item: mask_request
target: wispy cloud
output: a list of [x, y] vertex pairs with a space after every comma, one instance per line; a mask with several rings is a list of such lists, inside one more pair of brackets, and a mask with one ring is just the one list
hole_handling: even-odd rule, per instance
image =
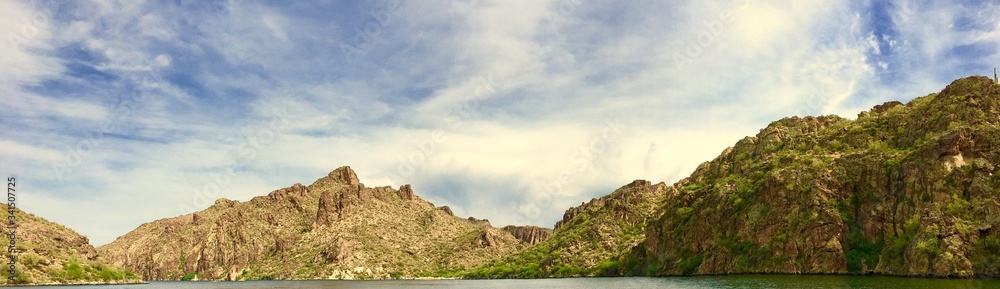
[[997, 5], [991, 2], [939, 3], [924, 1], [720, 1], [640, 2], [455, 0], [277, 4], [251, 1], [185, 2], [0, 2], [0, 35], [18, 35], [16, 44], [0, 43], [0, 92], [8, 108], [0, 116], [0, 172], [18, 175], [24, 184], [21, 207], [89, 235], [95, 244], [103, 244], [145, 222], [205, 207], [221, 197], [244, 200], [296, 182], [308, 183], [340, 165], [351, 165], [368, 186], [412, 183], [418, 194], [461, 215], [489, 218], [496, 225], [516, 223], [552, 226], [566, 208], [599, 196], [634, 179], [674, 182], [746, 135], [752, 135], [772, 120], [791, 115], [839, 114], [848, 117], [883, 101], [908, 99], [938, 90], [956, 77], [986, 73], [997, 61]]

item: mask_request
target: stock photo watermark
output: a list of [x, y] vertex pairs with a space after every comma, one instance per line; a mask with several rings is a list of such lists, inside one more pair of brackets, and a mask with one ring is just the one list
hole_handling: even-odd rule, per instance
[[71, 173], [84, 162], [87, 157], [103, 144], [106, 134], [113, 133], [119, 125], [130, 117], [138, 104], [148, 97], [146, 93], [150, 90], [159, 88], [161, 83], [165, 83], [158, 73], [159, 69], [169, 62], [170, 56], [160, 55], [154, 61], [155, 65], [141, 78], [141, 88], [120, 97], [109, 115], [110, 117], [101, 122], [97, 129], [83, 133], [87, 136], [73, 145], [64, 147], [64, 156], [62, 160], [51, 164], [52, 173], [58, 181], [63, 181]]
[[179, 204], [179, 209], [182, 214], [192, 213], [208, 206], [231, 184], [232, 179], [240, 174], [238, 168], [245, 166], [255, 160], [258, 156], [259, 152], [273, 145], [280, 137], [281, 133], [290, 123], [291, 115], [286, 107], [282, 108], [273, 110], [274, 115], [262, 125], [252, 132], [241, 136], [236, 145], [232, 147], [232, 151], [238, 158], [224, 165], [221, 170], [210, 172], [205, 175], [205, 181], [195, 187], [192, 193], [191, 202]]
[[689, 43], [682, 52], [674, 52], [673, 58], [677, 71], [683, 71], [685, 66], [692, 63], [696, 59], [702, 56], [706, 49], [713, 45], [716, 41], [734, 21], [735, 13], [749, 8], [751, 0], [742, 0], [734, 7], [722, 10], [716, 18], [703, 21], [699, 28], [700, 28], [693, 39]]
[[583, 1], [584, 0], [561, 0], [557, 3], [554, 11], [549, 11], [546, 16], [546, 22], [550, 30], [554, 32], [559, 30], [558, 29], [557, 25], [564, 21], [571, 16], [576, 11]]
[[9, 242], [8, 247], [9, 262], [8, 277], [10, 281], [15, 281], [17, 257], [16, 246], [17, 241], [16, 235], [17, 227], [15, 215], [16, 209], [16, 177], [11, 176], [7, 178], [8, 184], [8, 197], [7, 201], [8, 209], [8, 220], [7, 225]]
[[484, 77], [479, 77], [475, 80], [476, 84], [472, 95], [451, 106], [445, 116], [447, 131], [443, 129], [436, 129], [428, 136], [415, 142], [415, 148], [405, 155], [401, 155], [397, 157], [399, 161], [395, 172], [388, 172], [384, 176], [395, 183], [402, 183], [410, 177], [414, 175], [426, 161], [435, 154], [439, 145], [446, 141], [448, 135], [448, 131], [453, 131], [461, 128], [464, 123], [480, 106], [483, 100], [496, 93], [496, 84], [493, 79], [492, 75]]
[[566, 187], [574, 182], [577, 174], [586, 172], [591, 169], [592, 164], [605, 154], [613, 142], [619, 139], [623, 132], [622, 126], [619, 119], [608, 119], [598, 135], [581, 145], [569, 155], [568, 160], [570, 167], [559, 172], [554, 178], [547, 180], [539, 180], [541, 194], [534, 194], [533, 198], [530, 203], [522, 204], [519, 209], [521, 213], [531, 218], [537, 217], [543, 208], [547, 208], [552, 204], [552, 200], [558, 197], [563, 192]]
[[20, 51], [25, 44], [28, 44], [38, 37], [40, 31], [47, 27], [52, 16], [52, 11], [47, 7], [41, 7], [41, 11], [36, 11], [29, 16], [21, 19], [22, 24], [19, 30], [15, 32], [8, 33], [7, 38], [9, 44], [17, 50]]
[[803, 104], [796, 110], [796, 115], [803, 117], [809, 115], [822, 115], [827, 105], [833, 97], [832, 93], [828, 90], [826, 85], [820, 85], [813, 88], [811, 93], [807, 96]]
[[369, 11], [367, 20], [360, 26], [353, 29], [353, 35], [350, 39], [350, 43], [341, 43], [340, 48], [341, 52], [345, 60], [349, 63], [358, 55], [363, 53], [377, 38], [393, 21], [401, 7], [401, 0], [393, 0], [383, 7]]

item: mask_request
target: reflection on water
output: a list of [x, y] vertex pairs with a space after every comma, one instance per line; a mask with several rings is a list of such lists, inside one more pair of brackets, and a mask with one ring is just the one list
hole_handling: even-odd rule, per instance
[[[867, 289], [971, 289], [1000, 288], [1000, 280], [939, 279], [862, 276], [806, 276], [784, 275], [741, 275], [732, 276], [665, 277], [661, 278], [579, 278], [516, 280], [393, 280], [371, 281], [345, 281], [325, 280], [303, 281], [259, 281], [237, 282], [153, 282], [141, 285], [115, 285], [70, 287], [74, 288], [157, 289], [176, 288], [209, 288], [214, 289], [247, 288], [311, 289], [324, 288], [460, 288], [503, 289], [560, 288], [588, 289], [604, 288], [623, 289], [656, 288], [682, 289], [697, 288], [729, 288], [733, 289], [752, 288], [805, 288], [828, 289], [838, 288]], [[34, 287], [38, 288], [67, 288], [65, 287]]]

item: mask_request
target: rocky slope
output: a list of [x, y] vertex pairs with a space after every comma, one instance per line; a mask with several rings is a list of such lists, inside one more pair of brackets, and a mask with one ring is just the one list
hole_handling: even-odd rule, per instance
[[[0, 275], [0, 284], [95, 284], [118, 283], [135, 283], [143, 282], [132, 273], [119, 267], [108, 265], [107, 261], [98, 254], [87, 238], [61, 225], [56, 224], [34, 215], [15, 209], [17, 263], [13, 282], [9, 281], [8, 262], [10, 256], [6, 247], [9, 242], [9, 229], [6, 222], [0, 227], [0, 235], [4, 241], [2, 277]], [[8, 215], [8, 207], [4, 205], [3, 215]]]
[[952, 277], [997, 276], [1000, 268], [1000, 170], [1000, 87], [984, 76], [958, 79], [940, 92], [915, 99], [907, 103], [889, 102], [862, 113], [853, 121], [834, 116], [789, 118], [774, 122], [754, 137], [745, 138], [713, 160], [702, 164], [691, 176], [674, 185], [656, 216], [646, 228], [646, 241], [626, 260], [642, 260], [642, 271], [654, 275], [757, 273], [866, 273]]
[[445, 275], [480, 265], [520, 250], [541, 237], [530, 230], [500, 229], [492, 227], [487, 220], [465, 219], [454, 216], [448, 207], [438, 207], [416, 196], [408, 184], [397, 190], [389, 187], [366, 188], [349, 167], [341, 167], [308, 186], [296, 184], [244, 202], [221, 199], [204, 211], [148, 223], [98, 249], [116, 264], [132, 270], [146, 280], [207, 279], [216, 280], [289, 279], [338, 278], [348, 279], [391, 278]]
[[606, 276], [618, 275], [620, 268], [618, 260], [645, 239], [644, 232], [645, 222], [654, 215], [670, 187], [663, 183], [654, 184], [643, 180], [637, 180], [605, 196], [569, 209], [564, 214], [563, 219], [556, 223], [554, 231], [550, 237], [511, 256], [468, 272], [464, 277], [471, 278], [530, 278], [601, 275]]

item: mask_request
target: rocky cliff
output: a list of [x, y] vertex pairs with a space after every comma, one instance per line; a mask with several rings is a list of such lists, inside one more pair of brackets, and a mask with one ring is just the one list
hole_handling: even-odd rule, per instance
[[569, 209], [564, 214], [563, 219], [558, 222], [552, 235], [530, 247], [511, 256], [469, 271], [465, 278], [532, 278], [600, 275], [605, 276], [618, 275], [619, 267], [618, 260], [645, 239], [644, 232], [645, 222], [654, 215], [670, 187], [663, 183], [653, 184], [649, 181], [637, 180], [616, 190], [610, 194]]
[[474, 267], [520, 250], [529, 244], [531, 240], [522, 241], [507, 231], [492, 227], [488, 222], [476, 222], [454, 216], [447, 207], [438, 208], [415, 195], [410, 185], [404, 185], [397, 190], [390, 187], [365, 188], [350, 167], [341, 167], [307, 186], [296, 184], [244, 202], [221, 199], [204, 211], [143, 224], [133, 231], [98, 249], [116, 264], [132, 270], [146, 280], [210, 279], [218, 280], [343, 278], [348, 279], [387, 278], [434, 276]]
[[1000, 271], [1000, 170], [1000, 87], [984, 76], [958, 79], [940, 92], [915, 99], [907, 103], [890, 102], [861, 113], [855, 121], [833, 116], [788, 118], [776, 121], [755, 136], [745, 138], [713, 160], [702, 164], [691, 176], [673, 185], [656, 216], [646, 228], [646, 241], [627, 259], [644, 261], [642, 271], [654, 275], [759, 273], [827, 274], [868, 273], [895, 275], [955, 277], [997, 276]]
[[[117, 266], [111, 266], [89, 243], [87, 238], [61, 225], [53, 223], [34, 215], [15, 209], [16, 239], [17, 263], [13, 282], [9, 281], [8, 262], [10, 256], [6, 248], [10, 232], [6, 220], [0, 228], [0, 233], [5, 245], [3, 256], [4, 264], [0, 278], [0, 284], [105, 284], [136, 283], [143, 282], [132, 273]], [[8, 214], [8, 207], [4, 204], [4, 215]]]
[[552, 229], [545, 228], [534, 226], [516, 226], [510, 225], [502, 228], [502, 230], [509, 232], [516, 238], [531, 245], [544, 241], [552, 234]]

